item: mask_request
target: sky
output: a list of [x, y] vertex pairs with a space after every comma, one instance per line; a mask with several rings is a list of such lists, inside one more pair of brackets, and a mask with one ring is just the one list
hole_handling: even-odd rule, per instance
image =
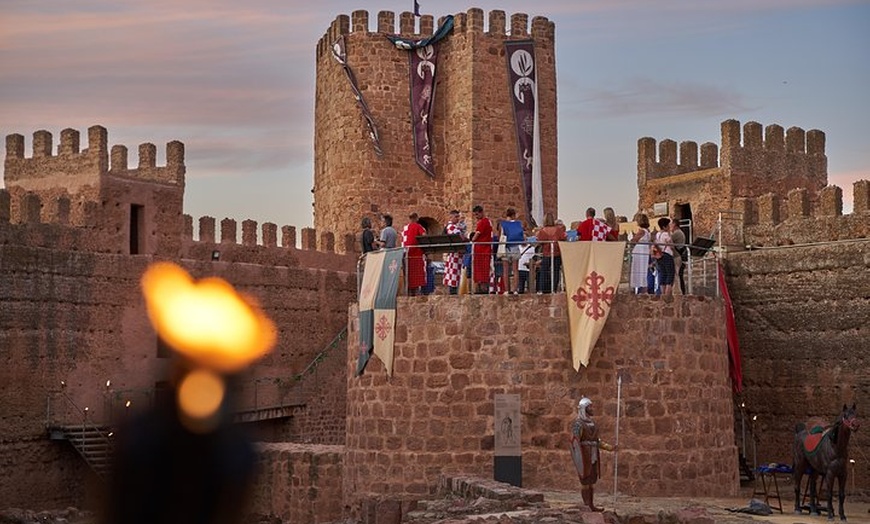
[[[129, 147], [131, 167], [136, 164], [138, 143], [150, 142], [158, 145], [158, 165], [165, 164], [165, 143], [176, 139], [185, 143], [187, 172], [185, 212], [196, 218], [206, 215], [305, 227], [312, 225], [315, 44], [337, 15], [368, 9], [373, 30], [377, 11], [412, 11], [414, 0], [322, 0], [314, 3], [295, 0], [141, 0], [1, 0], [0, 5], [0, 134], [22, 133], [29, 157], [33, 131], [50, 130], [57, 145], [62, 128], [79, 129], [85, 148], [88, 126], [99, 124], [108, 128], [110, 143]], [[421, 12], [439, 17], [478, 8], [547, 17], [556, 24], [559, 169], [559, 216], [567, 222], [580, 218], [587, 206], [613, 206], [618, 214], [632, 216], [637, 206], [636, 161], [637, 140], [642, 137], [720, 143], [720, 122], [731, 119], [825, 131], [829, 182], [843, 187], [846, 212], [851, 210], [852, 182], [870, 177], [870, 0], [509, 0], [473, 2], [420, 0]]]

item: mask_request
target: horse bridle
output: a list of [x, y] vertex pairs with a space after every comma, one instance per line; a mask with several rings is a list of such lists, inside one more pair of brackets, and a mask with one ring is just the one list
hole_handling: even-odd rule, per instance
[[846, 427], [851, 431], [858, 431], [859, 427], [860, 427], [860, 423], [857, 416], [850, 416], [852, 417], [842, 419], [842, 424]]

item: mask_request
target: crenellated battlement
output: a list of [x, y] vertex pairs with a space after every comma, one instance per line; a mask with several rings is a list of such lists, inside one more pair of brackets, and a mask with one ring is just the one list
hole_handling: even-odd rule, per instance
[[638, 176], [647, 180], [693, 172], [700, 170], [719, 168], [719, 152], [718, 147], [715, 143], [707, 142], [700, 145], [700, 156], [697, 142], [691, 141], [684, 141], [679, 144], [679, 156], [676, 142], [670, 139], [663, 139], [659, 145], [653, 137], [644, 137], [638, 140]]
[[25, 137], [20, 134], [11, 134], [6, 137], [5, 176], [6, 187], [20, 186], [29, 191], [40, 191], [49, 187], [61, 187], [72, 193], [76, 193], [86, 187], [99, 188], [107, 176], [142, 181], [183, 186], [185, 173], [184, 156], [184, 145], [178, 141], [169, 142], [166, 146], [166, 166], [157, 166], [157, 149], [153, 144], [145, 143], [139, 146], [138, 168], [130, 169], [127, 164], [127, 146], [117, 145], [112, 147], [110, 156], [108, 144], [108, 132], [104, 126], [95, 125], [88, 128], [88, 148], [80, 150], [80, 132], [70, 127], [61, 131], [57, 152], [53, 154], [53, 136], [48, 130], [37, 130], [32, 137], [32, 157], [25, 157]]
[[9, 190], [0, 188], [0, 244], [5, 244], [54, 249], [58, 250], [103, 253], [121, 253], [116, 244], [111, 242], [106, 234], [107, 228], [101, 228], [96, 225], [102, 223], [102, 210], [96, 202], [61, 193], [55, 196], [46, 196], [31, 192], [26, 192], [13, 188]]
[[734, 207], [744, 218], [746, 244], [767, 246], [774, 245], [814, 243], [835, 240], [870, 238], [870, 180], [857, 180], [853, 185], [853, 209], [851, 214], [843, 214], [843, 191], [839, 186], [830, 185], [818, 191], [818, 198], [814, 201], [810, 199], [809, 191], [805, 188], [791, 189], [784, 199], [775, 193], [768, 193], [759, 197], [734, 199]]
[[[279, 229], [275, 223], [266, 222], [258, 229], [258, 222], [249, 219], [241, 222], [241, 240], [237, 220], [227, 218], [220, 221], [218, 234], [216, 219], [207, 215], [198, 219], [197, 240], [194, 240], [194, 223], [191, 216], [184, 214], [179, 258], [219, 262], [249, 263], [270, 266], [288, 266], [321, 267], [353, 272], [358, 252], [358, 244], [352, 235], [348, 235], [337, 245], [333, 233], [318, 233], [314, 228], [301, 228], [299, 247], [297, 247], [297, 227], [285, 225]], [[105, 227], [105, 211], [99, 203], [66, 195], [45, 197], [33, 192], [0, 189], [0, 243], [74, 251], [125, 254], [122, 243], [116, 242], [113, 233], [117, 229], [112, 223]]]
[[[446, 17], [440, 17], [436, 26], [433, 15], [421, 15], [419, 23], [412, 12], [402, 12], [397, 15], [394, 11], [379, 11], [374, 21], [370, 21], [370, 16], [368, 10], [355, 10], [350, 16], [343, 14], [336, 17], [317, 44], [317, 58], [331, 52], [331, 46], [341, 35], [356, 34], [371, 34], [374, 25], [374, 33], [385, 35], [399, 35], [416, 39], [424, 38], [432, 35], [436, 27], [440, 27], [444, 22]], [[499, 36], [520, 37], [553, 42], [555, 37], [555, 24], [544, 16], [534, 16], [529, 25], [529, 15], [525, 13], [513, 13], [508, 20], [504, 10], [493, 10], [486, 13], [481, 8], [470, 8], [466, 12], [454, 14], [454, 32], [458, 34], [478, 33]]]
[[114, 145], [111, 150], [111, 159], [109, 172], [110, 176], [144, 181], [184, 186], [186, 169], [184, 162], [184, 144], [179, 141], [172, 141], [166, 144], [166, 166], [157, 166], [157, 147], [151, 143], [140, 144], [138, 148], [138, 166], [132, 169], [128, 167], [128, 150], [126, 146], [120, 145]]
[[260, 227], [257, 221], [249, 219], [241, 221], [241, 242], [239, 242], [239, 222], [231, 218], [223, 218], [219, 224], [213, 216], [202, 216], [194, 223], [193, 216], [184, 214], [182, 257], [217, 262], [251, 263], [272, 266], [291, 266], [318, 267], [354, 271], [359, 246], [351, 234], [341, 239], [341, 246], [336, 246], [336, 239], [332, 233], [319, 233], [313, 228], [307, 227], [300, 229], [300, 242], [297, 243], [297, 227], [288, 225], [278, 227], [275, 223], [265, 222]]
[[358, 244], [351, 234], [337, 240], [333, 234], [304, 227], [300, 232], [301, 249], [297, 249], [297, 231], [295, 227], [264, 223], [260, 232], [256, 220], [241, 221], [241, 243], [237, 221], [227, 218], [221, 221], [218, 241], [213, 217], [202, 217], [199, 221], [198, 240], [194, 241], [193, 218], [183, 214], [185, 164], [183, 143], [174, 140], [166, 145], [166, 166], [157, 166], [157, 146], [149, 142], [138, 146], [138, 164], [132, 168], [128, 163], [128, 148], [117, 144], [109, 150], [107, 131], [99, 125], [88, 129], [89, 147], [80, 151], [78, 130], [66, 129], [61, 132], [61, 141], [54, 156], [51, 132], [41, 130], [33, 133], [33, 155], [26, 159], [24, 137], [18, 133], [7, 136], [6, 187], [0, 191], [0, 228], [4, 242], [28, 246], [103, 253], [160, 256], [212, 260], [212, 252], [222, 252], [219, 261], [283, 266], [326, 267], [353, 272]]
[[[755, 122], [748, 122], [741, 128], [739, 121], [731, 119], [721, 122], [721, 148], [715, 144], [708, 142], [701, 145], [699, 159], [697, 142], [688, 141], [680, 142], [678, 157], [676, 141], [664, 139], [657, 145], [655, 138], [645, 137], [638, 140], [638, 178], [643, 181], [678, 175], [705, 169], [722, 168], [728, 170], [744, 170], [761, 164], [781, 163], [785, 167], [800, 167], [802, 171], [816, 172], [820, 168], [826, 169], [825, 144], [825, 133], [819, 130], [806, 131], [799, 127], [790, 127], [787, 131], [779, 124], [768, 125], [762, 132], [762, 124]], [[783, 173], [770, 173], [777, 176]]]

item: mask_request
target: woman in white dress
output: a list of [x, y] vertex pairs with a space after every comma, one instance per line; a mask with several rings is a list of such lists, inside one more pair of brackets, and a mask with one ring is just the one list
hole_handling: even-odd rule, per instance
[[630, 285], [636, 294], [642, 294], [646, 293], [647, 283], [647, 275], [649, 270], [650, 256], [650, 245], [651, 239], [649, 229], [649, 220], [646, 214], [639, 213], [634, 217], [639, 229], [633, 235], [630, 241], [635, 244], [632, 250], [631, 260]]

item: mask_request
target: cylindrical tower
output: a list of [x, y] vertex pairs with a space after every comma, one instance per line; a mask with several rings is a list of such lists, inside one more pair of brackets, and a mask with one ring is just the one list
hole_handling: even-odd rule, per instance
[[[398, 229], [412, 210], [443, 224], [450, 209], [457, 208], [469, 214], [474, 204], [482, 204], [490, 217], [500, 217], [508, 206], [515, 207], [527, 223], [504, 46], [506, 40], [534, 40], [539, 104], [543, 197], [545, 210], [557, 212], [556, 95], [554, 24], [541, 16], [533, 19], [530, 28], [527, 14], [513, 14], [510, 19], [510, 35], [505, 28], [507, 19], [503, 11], [489, 12], [488, 27], [484, 27], [484, 11], [475, 8], [455, 16], [453, 32], [439, 42], [435, 92], [431, 118], [435, 177], [428, 176], [415, 162], [409, 99], [409, 52], [396, 48], [384, 35], [397, 34], [395, 13], [379, 12], [376, 32], [369, 32], [369, 16], [365, 10], [337, 17], [318, 44], [316, 62], [314, 224], [318, 232], [332, 232], [339, 238], [358, 231], [361, 217], [377, 218], [384, 213], [393, 214]], [[347, 60], [377, 127], [383, 154], [379, 157], [373, 148], [366, 125], [342, 66], [332, 55], [332, 44], [341, 37], [345, 39]], [[401, 13], [398, 34], [413, 40], [431, 35], [436, 28], [432, 16], [421, 16], [418, 29], [412, 13]]]

